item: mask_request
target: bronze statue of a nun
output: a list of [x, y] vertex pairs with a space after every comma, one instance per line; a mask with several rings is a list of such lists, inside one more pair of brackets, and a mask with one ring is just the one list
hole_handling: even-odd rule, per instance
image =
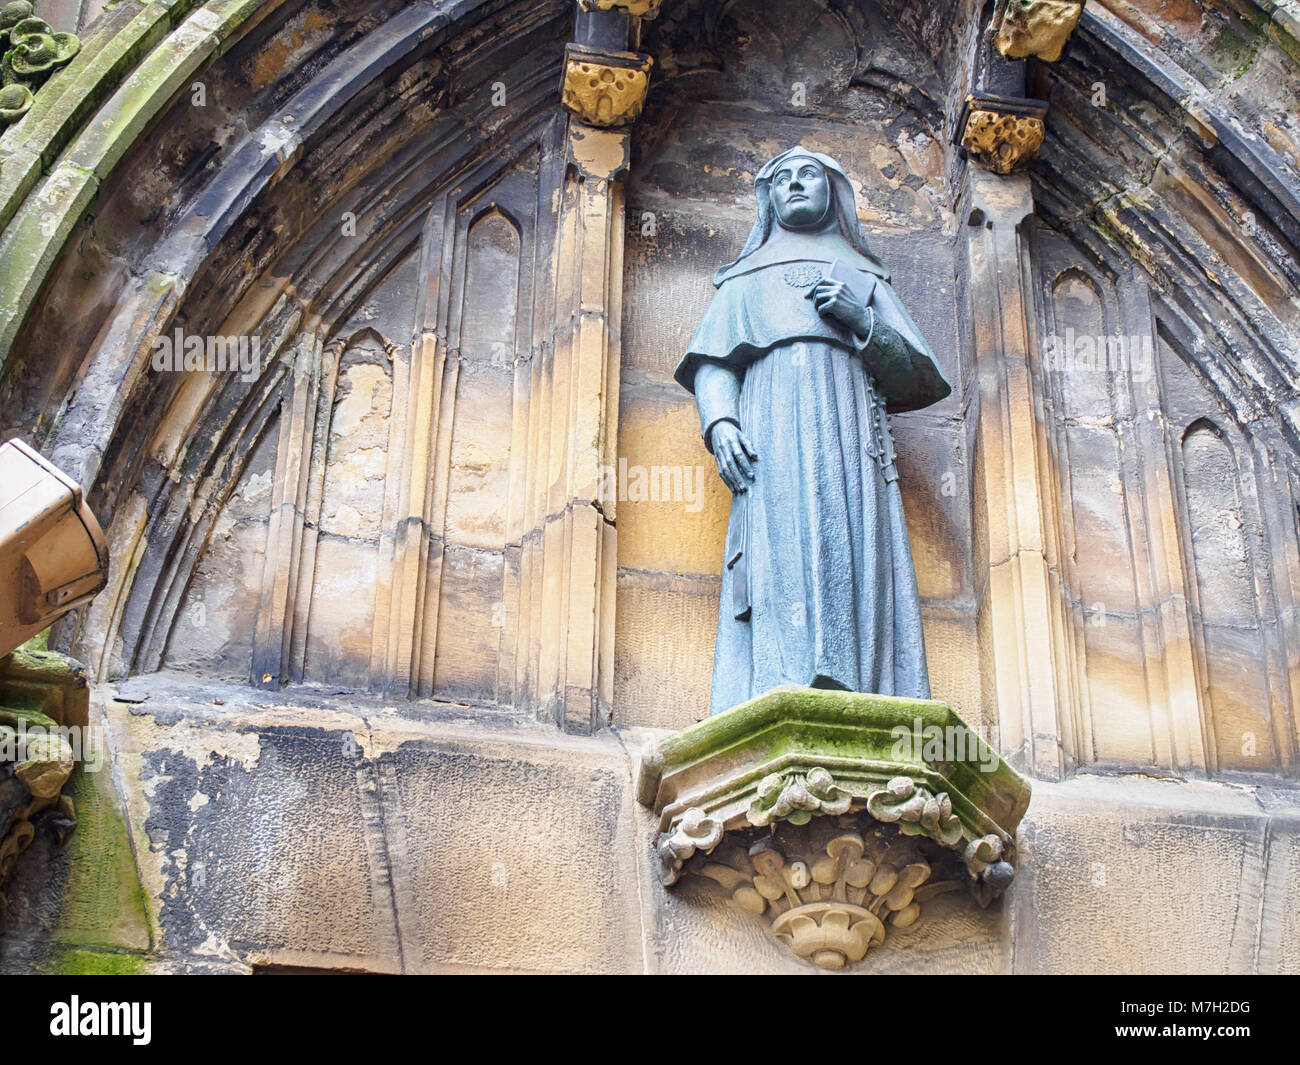
[[857, 216], [852, 186], [837, 162], [824, 155], [796, 147], [767, 162], [755, 179], [758, 217], [741, 255], [714, 275], [716, 292], [674, 377], [696, 396], [704, 440], [733, 496], [725, 552], [711, 701], [714, 715], [782, 684], [930, 698], [919, 601], [887, 413], [919, 409], [945, 398], [951, 390], [931, 350], [889, 283], [889, 273], [870, 250]]

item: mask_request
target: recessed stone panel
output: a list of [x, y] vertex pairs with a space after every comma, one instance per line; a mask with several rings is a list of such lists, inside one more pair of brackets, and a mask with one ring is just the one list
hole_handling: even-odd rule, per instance
[[491, 970], [604, 973], [642, 970], [636, 850], [643, 842], [632, 832], [629, 762], [613, 738], [578, 748], [498, 745], [487, 742], [410, 741], [379, 757], [399, 897], [413, 910], [400, 912], [409, 971]]
[[302, 727], [268, 727], [243, 736], [178, 734], [186, 725], [163, 725], [154, 706], [155, 724], [134, 727], [140, 777], [133, 784], [145, 798], [144, 839], [138, 843], [150, 852], [144, 863], [157, 871], [145, 879], [153, 894], [167, 950], [180, 954], [230, 955], [252, 962], [390, 971], [400, 968], [383, 852], [373, 844], [382, 837], [372, 771], [353, 732]]
[[618, 574], [615, 641], [615, 724], [679, 729], [698, 721], [709, 715], [714, 649], [718, 617], [719, 578], [678, 578], [670, 575], [624, 570]]
[[1223, 973], [1249, 971], [1254, 964], [1266, 837], [1265, 821], [1252, 801], [1218, 786], [1149, 781], [1139, 787], [1132, 779], [1085, 778], [1065, 785], [1036, 784], [1034, 799], [1020, 832], [1020, 863], [1014, 890], [1016, 971], [1043, 973]]

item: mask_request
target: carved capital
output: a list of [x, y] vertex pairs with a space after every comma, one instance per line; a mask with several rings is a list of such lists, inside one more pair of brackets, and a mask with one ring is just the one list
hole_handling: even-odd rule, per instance
[[601, 52], [570, 43], [566, 49], [565, 66], [561, 97], [564, 107], [583, 122], [596, 127], [617, 127], [631, 124], [640, 114], [647, 94], [652, 60], [651, 56], [630, 52]]
[[968, 96], [959, 123], [959, 142], [977, 164], [997, 174], [1008, 174], [1026, 167], [1034, 160], [1044, 140], [1046, 103], [1033, 100], [1017, 100], [988, 96]]
[[1048, 62], [1054, 62], [1058, 60], [1078, 23], [1084, 7], [1082, 0], [1005, 0], [995, 20], [995, 44], [998, 51], [1007, 58], [1020, 59], [1032, 56]]

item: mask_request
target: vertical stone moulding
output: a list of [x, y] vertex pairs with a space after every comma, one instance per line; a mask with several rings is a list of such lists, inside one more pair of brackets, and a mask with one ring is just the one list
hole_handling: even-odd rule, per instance
[[1023, 250], [1019, 227], [1034, 211], [1028, 177], [1001, 178], [973, 168], [968, 171], [968, 240], [973, 358], [980, 396], [977, 441], [976, 565], [983, 588], [979, 610], [992, 652], [990, 693], [996, 709], [1001, 753], [1045, 780], [1062, 777], [1061, 692], [1069, 689], [1062, 675], [1069, 652], [1052, 600], [1054, 586], [1049, 565], [1057, 525], [1055, 502], [1042, 488], [1046, 446], [1030, 363], [1032, 338], [1027, 312], [1030, 302], [1021, 266]]
[[620, 353], [618, 327], [623, 217], [621, 175], [626, 166], [627, 136], [620, 131], [601, 130], [571, 121], [568, 140], [568, 167], [558, 262], [552, 438], [558, 429], [564, 436], [551, 484], [562, 486], [565, 494], [550, 505], [543, 563], [551, 610], [561, 612], [552, 654], [543, 653], [543, 690], [555, 693], [555, 719], [566, 731], [589, 732], [608, 719], [612, 690], [612, 661], [607, 633], [613, 634], [611, 571], [616, 549], [613, 513], [606, 513], [599, 498], [600, 470], [613, 461], [609, 453], [616, 439], [616, 412], [607, 399], [617, 395]]
[[[542, 563], [544, 610], [556, 623], [542, 626], [556, 635], [543, 641], [537, 689], [541, 708], [567, 732], [590, 732], [608, 722], [613, 695], [613, 639], [617, 553], [614, 501], [600, 499], [601, 470], [616, 465], [624, 222], [623, 180], [629, 161], [630, 136], [627, 129], [640, 113], [648, 90], [651, 61], [649, 55], [568, 44], [560, 95], [566, 113], [566, 166], [557, 234], [554, 353], [549, 421], [552, 446]], [[606, 17], [616, 8], [583, 6], [580, 17]], [[625, 16], [653, 13], [647, 10], [622, 11]]]

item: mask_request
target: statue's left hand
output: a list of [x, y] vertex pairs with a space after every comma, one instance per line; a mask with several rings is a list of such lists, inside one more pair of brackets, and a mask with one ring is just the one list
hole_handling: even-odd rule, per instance
[[860, 336], [866, 337], [870, 331], [867, 307], [844, 282], [829, 280], [821, 280], [814, 288], [811, 295], [818, 313], [825, 317], [831, 317]]

